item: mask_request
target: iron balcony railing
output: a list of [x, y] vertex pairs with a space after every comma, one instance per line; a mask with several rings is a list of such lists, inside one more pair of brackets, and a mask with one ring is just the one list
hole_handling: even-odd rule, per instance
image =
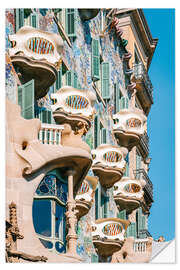
[[139, 145], [142, 149], [146, 157], [147, 155], [148, 157], [149, 151], [149, 137], [145, 131], [144, 133], [141, 137], [140, 140]]
[[136, 179], [140, 179], [138, 180], [142, 179], [146, 181], [146, 185], [145, 185], [144, 189], [151, 199], [153, 202], [153, 185], [150, 179], [149, 178], [149, 177], [144, 169], [138, 169], [133, 171]]
[[134, 64], [133, 66], [135, 79], [142, 80], [144, 84], [148, 95], [152, 102], [153, 104], [153, 86], [150, 79], [148, 74], [145, 68], [143, 63], [141, 62], [137, 64]]
[[152, 237], [152, 236], [147, 229], [142, 229], [144, 230], [140, 230], [140, 235], [143, 235], [146, 239], [148, 237]]

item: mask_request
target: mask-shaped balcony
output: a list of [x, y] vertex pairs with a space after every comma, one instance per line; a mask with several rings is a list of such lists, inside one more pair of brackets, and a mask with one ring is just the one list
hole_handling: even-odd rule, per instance
[[23, 26], [16, 34], [8, 36], [12, 46], [9, 50], [9, 54], [12, 62], [14, 66], [18, 71], [21, 75], [21, 79], [23, 80], [23, 84], [33, 79], [35, 80], [35, 95], [36, 99], [40, 98], [46, 95], [50, 86], [54, 83], [57, 77], [57, 72], [61, 64], [61, 60], [60, 56], [62, 52], [63, 48], [63, 40], [59, 35], [50, 33], [40, 30], [34, 28], [29, 26]]
[[143, 189], [146, 183], [144, 180], [141, 180], [131, 179], [128, 177], [123, 177], [119, 182], [115, 183], [113, 193], [114, 199], [117, 205], [119, 211], [126, 209], [127, 214], [130, 214], [131, 212], [139, 207], [143, 199], [144, 192]]
[[117, 218], [102, 218], [104, 219], [99, 219], [95, 221], [95, 222], [92, 226], [92, 235], [93, 243], [95, 247], [97, 250], [99, 256], [106, 257], [112, 256], [114, 252], [115, 252], [119, 251], [124, 243], [125, 238], [124, 236], [128, 226], [131, 223], [127, 220], [125, 220]]
[[119, 145], [122, 146], [126, 147], [130, 150], [129, 151], [133, 148], [131, 147], [137, 146], [139, 142], [142, 135], [144, 134], [145, 130], [145, 124], [147, 119], [142, 110], [135, 108], [137, 109], [124, 109], [120, 110], [117, 114], [113, 115], [113, 119], [114, 123], [113, 128], [113, 133]]
[[89, 20], [94, 18], [95, 17], [96, 17], [100, 10], [101, 9], [91, 9], [87, 8], [89, 9], [78, 9], [79, 13], [80, 16], [83, 21]]
[[70, 86], [67, 86], [62, 88], [55, 93], [51, 94], [51, 98], [54, 104], [54, 105], [51, 106], [53, 112], [53, 116], [57, 124], [62, 124], [66, 123], [70, 125], [75, 132], [82, 131], [82, 135], [84, 135], [88, 130], [91, 126], [91, 122], [93, 119], [93, 115], [95, 114], [95, 110], [93, 107], [96, 100], [96, 96], [93, 92], [86, 90], [84, 90], [76, 89]]
[[91, 151], [93, 159], [93, 163], [92, 168], [94, 174], [99, 177], [100, 182], [102, 187], [108, 188], [112, 187], [116, 182], [120, 180], [123, 175], [124, 171], [125, 173], [126, 164], [125, 160], [124, 160], [126, 156], [128, 151], [127, 149], [123, 147], [119, 147], [105, 144], [101, 144], [97, 149]]
[[78, 220], [83, 216], [87, 214], [91, 208], [92, 205], [94, 200], [94, 196], [96, 188], [98, 181], [97, 177], [90, 176], [86, 176], [85, 180], [82, 183], [80, 189], [79, 189], [75, 198], [76, 202], [76, 210], [78, 210], [77, 216]]

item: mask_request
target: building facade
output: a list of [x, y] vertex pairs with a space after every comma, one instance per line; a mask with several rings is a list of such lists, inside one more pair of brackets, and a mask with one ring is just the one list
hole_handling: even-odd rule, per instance
[[153, 39], [142, 10], [138, 9], [6, 9], [6, 92], [7, 100], [6, 111], [7, 137], [6, 156], [7, 160], [6, 201], [6, 262], [25, 262], [29, 261], [58, 262], [148, 262], [151, 256], [152, 238], [148, 230], [148, 218], [153, 200], [153, 185], [148, 175], [150, 161], [149, 152], [149, 139], [147, 129], [147, 118], [153, 102], [153, 88], [148, 72], [158, 39]]

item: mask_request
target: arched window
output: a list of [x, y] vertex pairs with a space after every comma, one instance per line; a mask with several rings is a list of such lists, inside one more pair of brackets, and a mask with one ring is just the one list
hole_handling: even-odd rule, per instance
[[52, 251], [56, 253], [66, 253], [66, 216], [65, 216], [67, 197], [67, 184], [66, 179], [64, 179], [54, 170], [47, 174], [40, 183], [36, 191], [34, 196], [33, 209], [33, 221], [35, 230], [42, 244], [47, 248]]

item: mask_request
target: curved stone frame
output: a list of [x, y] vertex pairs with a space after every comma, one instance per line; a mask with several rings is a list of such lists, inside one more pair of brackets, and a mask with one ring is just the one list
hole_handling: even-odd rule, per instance
[[[72, 127], [73, 130], [77, 130], [82, 127], [78, 127], [79, 122], [81, 122], [85, 123], [85, 128], [88, 130], [91, 126], [91, 122], [93, 119], [94, 115], [96, 112], [94, 106], [96, 100], [96, 96], [92, 91], [79, 89], [74, 88], [70, 86], [65, 86], [60, 89], [55, 93], [51, 95], [51, 99], [56, 101], [55, 105], [51, 105], [51, 108], [53, 112], [53, 116], [57, 124], [69, 123]], [[86, 106], [83, 107], [85, 108], [79, 108], [77, 109], [67, 104], [67, 98], [68, 98], [72, 96], [76, 96], [83, 99], [82, 103], [83, 105], [83, 101], [86, 102]]]
[[[113, 124], [113, 133], [119, 144], [122, 146], [128, 147], [130, 150], [133, 146], [137, 146], [139, 142], [140, 138], [144, 133], [146, 129], [146, 124], [147, 118], [143, 112], [142, 110], [136, 108], [133, 108], [129, 109], [123, 109], [114, 115], [113, 116], [113, 120], [119, 122]], [[135, 122], [136, 121], [141, 124], [138, 127], [138, 125], [134, 127], [128, 125], [128, 121], [130, 121], [130, 120]]]
[[[140, 180], [132, 179], [129, 177], [122, 177], [120, 181], [115, 183], [114, 185], [113, 196], [119, 210], [120, 211], [126, 209], [127, 214], [130, 214], [131, 212], [139, 207], [143, 201], [144, 197], [144, 193], [143, 189], [146, 183], [144, 180]], [[125, 191], [124, 188], [124, 187], [129, 184], [135, 184], [139, 186], [140, 187], [140, 191], [136, 193], [133, 193]]]

